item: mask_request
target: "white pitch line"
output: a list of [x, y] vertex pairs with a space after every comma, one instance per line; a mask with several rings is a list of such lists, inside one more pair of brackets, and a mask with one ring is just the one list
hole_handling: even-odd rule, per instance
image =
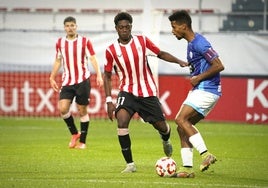
[[[51, 181], [61, 181], [66, 182], [70, 181], [74, 182], [78, 182], [97, 183], [107, 183], [116, 184], [120, 183], [125, 184], [129, 183], [128, 181], [118, 180], [110, 180], [92, 179], [88, 179], [86, 180], [82, 179], [78, 178], [80, 179], [65, 179], [67, 180], [62, 179], [58, 180], [54, 179], [49, 179]], [[170, 182], [156, 181], [152, 182], [140, 181], [132, 181], [133, 186], [134, 185], [137, 184], [146, 185], [150, 184], [161, 185], [169, 185], [188, 186], [197, 186], [200, 184], [194, 183], [184, 183], [180, 181], [179, 182], [179, 178], [178, 178], [178, 182]], [[268, 186], [250, 185], [232, 184], [207, 184], [204, 186], [209, 187], [215, 187], [234, 188], [267, 188]], [[21, 178], [23, 179], [17, 178], [12, 178], [7, 180], [18, 181], [37, 181], [39, 182], [43, 180], [45, 182], [49, 181], [48, 180], [48, 179], [41, 179]]]

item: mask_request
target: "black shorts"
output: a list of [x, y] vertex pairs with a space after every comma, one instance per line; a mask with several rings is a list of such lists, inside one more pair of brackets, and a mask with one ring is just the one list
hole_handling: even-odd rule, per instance
[[72, 102], [75, 96], [76, 97], [75, 102], [80, 105], [88, 105], [89, 103], [89, 99], [91, 87], [89, 79], [86, 80], [78, 84], [76, 84], [68, 86], [64, 86], [61, 88], [60, 95], [60, 100], [63, 99], [70, 99]]
[[121, 109], [123, 108], [127, 110], [131, 116], [131, 117], [137, 112], [142, 119], [146, 122], [148, 122], [152, 124], [158, 121], [164, 121], [165, 119], [161, 106], [161, 103], [160, 103], [158, 98], [154, 96], [148, 97], [138, 97], [133, 95], [133, 94], [121, 91], [118, 93], [117, 104], [115, 112], [116, 113]]

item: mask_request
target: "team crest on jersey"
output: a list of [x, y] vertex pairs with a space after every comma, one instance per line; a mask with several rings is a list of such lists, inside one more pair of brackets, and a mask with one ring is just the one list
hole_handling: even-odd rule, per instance
[[190, 51], [189, 55], [192, 60], [193, 57], [193, 53]]

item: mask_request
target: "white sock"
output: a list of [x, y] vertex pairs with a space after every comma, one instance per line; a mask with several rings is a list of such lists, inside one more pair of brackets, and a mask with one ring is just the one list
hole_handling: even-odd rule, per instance
[[194, 146], [194, 147], [200, 154], [208, 150], [207, 149], [207, 148], [203, 139], [200, 133], [195, 133], [197, 134], [193, 135], [190, 137], [189, 138], [190, 143]]
[[181, 154], [182, 162], [183, 166], [188, 166], [190, 167], [191, 166], [192, 168], [193, 164], [193, 148], [181, 148]]

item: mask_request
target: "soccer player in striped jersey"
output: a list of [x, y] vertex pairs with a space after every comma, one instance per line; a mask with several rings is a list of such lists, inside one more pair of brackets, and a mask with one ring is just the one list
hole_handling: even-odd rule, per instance
[[[118, 137], [122, 153], [126, 163], [126, 168], [121, 172], [123, 173], [136, 172], [136, 167], [133, 160], [131, 148], [131, 140], [129, 134], [129, 123], [136, 111], [145, 122], [149, 122], [159, 133], [162, 139], [163, 146], [166, 156], [172, 156], [172, 146], [169, 140], [171, 130], [165, 119], [157, 94], [157, 87], [148, 63], [146, 59], [147, 55], [153, 55], [166, 61], [176, 63], [183, 67], [187, 66], [188, 63], [180, 60], [168, 53], [160, 50], [150, 39], [143, 35], [131, 35], [132, 25], [132, 17], [129, 13], [121, 12], [114, 17], [115, 28], [118, 34], [119, 38], [106, 49], [106, 62], [104, 68], [104, 87], [106, 96], [107, 110], [109, 119], [113, 121], [113, 113], [115, 110], [115, 116], [117, 120], [118, 132]], [[112, 102], [111, 91], [111, 77], [113, 68], [120, 79], [119, 92], [117, 99], [116, 107]]]
[[[88, 66], [88, 60], [90, 60], [95, 71], [97, 76], [96, 81], [98, 86], [100, 87], [103, 85], [103, 81], [102, 76], [92, 43], [88, 38], [81, 36], [77, 34], [77, 28], [76, 19], [73, 17], [66, 17], [64, 20], [64, 29], [66, 33], [66, 37], [62, 37], [57, 40], [56, 45], [56, 56], [52, 71], [50, 77], [50, 82], [51, 86], [55, 91], [60, 93], [59, 108], [61, 116], [65, 122], [69, 130], [72, 135], [71, 140], [69, 144], [69, 148], [86, 149], [86, 139], [88, 131], [89, 123], [90, 119], [87, 111], [87, 107], [89, 103], [89, 99], [91, 87], [89, 78], [90, 76], [90, 72]], [[74, 119], [70, 111], [70, 107], [74, 98], [76, 103], [80, 118], [80, 133], [78, 130], [74, 122]], [[60, 88], [56, 82], [55, 78], [61, 67], [63, 65], [62, 83]]]
[[193, 147], [199, 152], [202, 157], [202, 162], [200, 166], [200, 170], [203, 171], [207, 170], [210, 165], [216, 162], [216, 157], [209, 152], [203, 139], [199, 131], [194, 125], [206, 116], [214, 107], [222, 94], [220, 78], [220, 72], [224, 70], [224, 67], [220, 59], [218, 54], [204, 36], [198, 33], [193, 32], [191, 25], [191, 18], [187, 11], [182, 10], [176, 12], [169, 16], [170, 23], [171, 21], [172, 32], [178, 40], [184, 39], [188, 42], [187, 55], [187, 59], [189, 63], [191, 77], [190, 81], [193, 87], [192, 89], [183, 103], [175, 119], [177, 125], [177, 129], [181, 142], [181, 154], [183, 166], [177, 171], [176, 177], [185, 178], [194, 177], [193, 164]]

